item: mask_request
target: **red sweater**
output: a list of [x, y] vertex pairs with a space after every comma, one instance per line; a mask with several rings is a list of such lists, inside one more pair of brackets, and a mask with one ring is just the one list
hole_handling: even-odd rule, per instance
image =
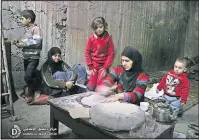
[[128, 92], [126, 92], [123, 88], [123, 83], [120, 78], [121, 75], [124, 70], [125, 69], [121, 66], [117, 66], [119, 67], [114, 68], [109, 74], [103, 81], [102, 85], [109, 86], [109, 87], [114, 85], [115, 82], [117, 82], [117, 93], [120, 93], [125, 92], [124, 99], [124, 101], [134, 103], [137, 101], [139, 102], [142, 97], [143, 97], [149, 80], [149, 76], [147, 74], [141, 73], [139, 74], [136, 82], [135, 87], [132, 91]]
[[171, 70], [165, 74], [162, 78], [158, 86], [157, 87], [158, 90], [162, 90], [163, 89], [165, 94], [169, 95], [170, 96], [174, 96], [178, 98], [182, 97], [181, 98], [181, 102], [186, 103], [188, 97], [189, 89], [189, 84], [190, 84], [188, 79], [186, 73], [183, 73], [179, 75], [176, 75], [174, 71], [172, 70]]
[[112, 39], [109, 35], [107, 31], [104, 36], [102, 38], [98, 37], [96, 36], [98, 35], [93, 34], [90, 36], [89, 36], [85, 50], [85, 53], [86, 63], [90, 70], [94, 69], [94, 68], [98, 70], [102, 68], [106, 69], [107, 70], [111, 65], [114, 59], [115, 54], [114, 45]]

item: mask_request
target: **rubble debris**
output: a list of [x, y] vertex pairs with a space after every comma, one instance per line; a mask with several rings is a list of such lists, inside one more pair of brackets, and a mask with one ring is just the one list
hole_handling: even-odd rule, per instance
[[10, 122], [18, 121], [22, 119], [20, 116], [11, 116], [9, 119]]
[[188, 73], [188, 78], [191, 79], [196, 80], [194, 81], [199, 81], [199, 56], [195, 56], [197, 57], [189, 58], [191, 59], [193, 63], [191, 67], [189, 68]]

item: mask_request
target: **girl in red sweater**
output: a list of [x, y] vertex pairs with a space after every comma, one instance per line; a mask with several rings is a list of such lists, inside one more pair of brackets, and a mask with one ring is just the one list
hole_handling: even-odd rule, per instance
[[174, 68], [165, 74], [162, 78], [157, 87], [157, 91], [155, 92], [159, 93], [159, 91], [163, 90], [164, 92], [163, 96], [159, 98], [167, 101], [170, 105], [170, 107], [177, 113], [175, 114], [182, 113], [178, 111], [180, 111], [180, 107], [184, 104], [186, 103], [188, 96], [190, 83], [186, 73], [188, 66], [189, 68], [190, 60], [186, 57], [182, 58], [178, 58], [175, 63], [174, 66]]
[[108, 32], [106, 31], [107, 27], [107, 24], [104, 18], [102, 17], [96, 17], [92, 22], [91, 26], [94, 31], [94, 33], [90, 36], [89, 36], [85, 49], [85, 55], [86, 63], [91, 73], [90, 76], [87, 86], [88, 90], [93, 91], [95, 90], [97, 84], [101, 82], [107, 74], [109, 69], [113, 62], [115, 53], [114, 46], [112, 39]]

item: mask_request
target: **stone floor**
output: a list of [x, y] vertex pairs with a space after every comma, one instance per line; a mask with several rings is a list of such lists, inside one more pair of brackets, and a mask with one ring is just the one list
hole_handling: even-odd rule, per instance
[[[16, 116], [21, 118], [20, 120], [11, 122], [9, 119], [9, 117], [2, 119], [2, 123], [1, 136], [2, 139], [7, 139], [11, 137], [8, 134], [8, 133], [14, 125], [18, 125], [22, 130], [28, 128], [50, 128], [50, 109], [49, 105], [34, 105], [30, 106], [25, 103], [23, 99], [19, 96], [21, 98], [14, 103], [15, 115]], [[59, 125], [60, 129], [59, 130], [60, 138], [74, 138], [78, 137], [76, 135], [72, 133], [71, 129], [60, 123]], [[24, 136], [22, 137], [26, 139], [35, 138], [50, 138], [50, 136], [48, 135], [44, 135], [40, 136]], [[17, 92], [18, 96], [22, 91], [18, 90]]]
[[174, 134], [174, 138], [186, 138], [188, 135], [187, 131], [192, 129], [188, 127], [188, 124], [195, 124], [199, 125], [198, 116], [198, 104], [192, 107], [188, 110], [185, 113], [182, 117], [178, 119], [178, 123], [175, 125]]

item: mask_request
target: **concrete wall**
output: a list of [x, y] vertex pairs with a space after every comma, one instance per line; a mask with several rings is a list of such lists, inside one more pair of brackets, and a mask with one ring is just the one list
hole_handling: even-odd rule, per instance
[[188, 5], [189, 11], [189, 17], [187, 23], [188, 21], [188, 26], [187, 28], [186, 35], [184, 55], [189, 57], [198, 56], [198, 51], [199, 53], [198, 46], [198, 42], [199, 38], [198, 34], [199, 32], [198, 28], [199, 20], [198, 21], [199, 15], [199, 2], [197, 1], [190, 1], [190, 4]]
[[[167, 70], [171, 68], [176, 58], [180, 56], [188, 56], [192, 57], [198, 55], [198, 30], [198, 2], [190, 1], [10, 1], [2, 1], [2, 15], [3, 29], [5, 36], [11, 40], [22, 37], [24, 30], [18, 19], [20, 11], [27, 9], [31, 9], [35, 11], [37, 17], [35, 22], [41, 27], [43, 36], [43, 48], [38, 69], [46, 58], [47, 52], [51, 47], [56, 46], [60, 47], [63, 53], [63, 59], [70, 65], [77, 63], [85, 64], [84, 53], [83, 53], [88, 36], [93, 32], [90, 26], [92, 19], [97, 16], [104, 16], [108, 23], [108, 30], [112, 37], [115, 45], [116, 55], [113, 66], [119, 64], [121, 52], [125, 46], [130, 45], [137, 46], [143, 55], [144, 61], [144, 69], [148, 71]], [[21, 50], [13, 46], [12, 49], [12, 69], [16, 87], [23, 85], [23, 67]]]

